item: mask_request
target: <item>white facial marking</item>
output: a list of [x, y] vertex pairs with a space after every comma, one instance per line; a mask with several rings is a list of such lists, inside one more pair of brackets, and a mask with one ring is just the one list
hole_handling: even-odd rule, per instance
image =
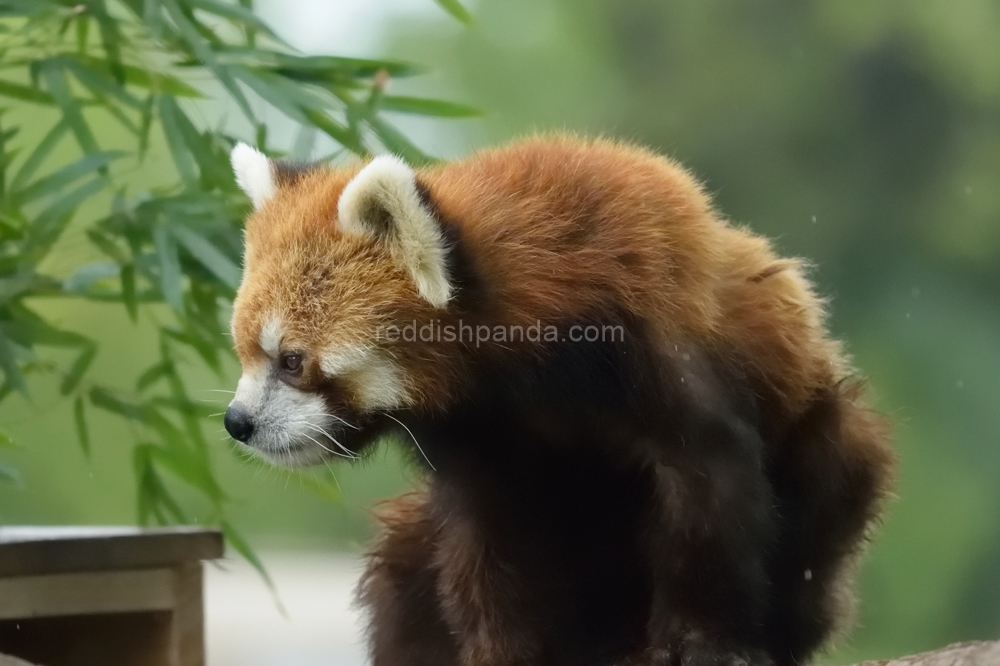
[[409, 398], [402, 372], [398, 365], [383, 357], [372, 357], [354, 376], [353, 382], [358, 395], [359, 400], [366, 410], [393, 409], [404, 406]]
[[[416, 185], [416, 176], [413, 170], [396, 156], [384, 155], [375, 158], [356, 175], [345, 188], [338, 202], [338, 221], [344, 232], [383, 237], [394, 258], [410, 272], [421, 296], [436, 308], [444, 308], [452, 294], [452, 286], [447, 276], [445, 258], [445, 242], [438, 224], [422, 203]], [[391, 230], [372, 227], [371, 211], [379, 209], [388, 214]]]
[[237, 184], [248, 195], [252, 202], [255, 210], [260, 209], [277, 191], [276, 183], [271, 164], [267, 157], [255, 149], [245, 143], [241, 142], [236, 144], [231, 153], [231, 162]]
[[263, 401], [264, 387], [264, 382], [266, 378], [266, 373], [263, 368], [257, 368], [250, 372], [245, 372], [241, 377], [237, 385], [237, 389], [232, 402], [242, 405], [248, 408], [255, 408], [260, 406]]
[[321, 368], [327, 376], [341, 379], [354, 394], [358, 408], [364, 411], [370, 411], [399, 408], [406, 404], [410, 396], [403, 373], [399, 366], [376, 349], [364, 347], [348, 347], [322, 355]]
[[283, 336], [283, 329], [281, 320], [275, 316], [267, 319], [261, 329], [259, 340], [260, 347], [266, 354], [273, 358], [277, 357], [280, 350], [280, 346]]
[[352, 457], [349, 451], [340, 447], [335, 439], [343, 426], [329, 413], [321, 396], [296, 389], [268, 374], [266, 366], [260, 366], [245, 373], [240, 380], [232, 403], [250, 415], [254, 425], [253, 435], [247, 443], [255, 453], [274, 464], [292, 467], [299, 467], [318, 463], [332, 455]]
[[339, 377], [358, 370], [369, 359], [373, 352], [370, 348], [362, 346], [355, 347], [345, 347], [334, 352], [329, 352], [321, 357], [320, 368], [327, 377]]

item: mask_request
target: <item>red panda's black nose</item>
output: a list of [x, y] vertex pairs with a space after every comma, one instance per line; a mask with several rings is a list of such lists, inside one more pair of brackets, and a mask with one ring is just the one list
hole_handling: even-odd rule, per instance
[[253, 422], [249, 415], [242, 409], [236, 406], [230, 405], [225, 413], [224, 420], [224, 426], [229, 434], [236, 440], [244, 443], [248, 441], [252, 435], [254, 430]]

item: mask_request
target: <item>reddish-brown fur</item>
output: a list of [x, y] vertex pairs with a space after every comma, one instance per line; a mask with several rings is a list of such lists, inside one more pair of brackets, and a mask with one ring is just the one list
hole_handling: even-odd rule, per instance
[[234, 314], [237, 349], [245, 368], [266, 362], [257, 342], [265, 317], [280, 312], [296, 349], [311, 350], [299, 387], [324, 393], [331, 408], [384, 429], [377, 416], [350, 413], [351, 396], [321, 376], [316, 358], [320, 350], [370, 339], [377, 327], [409, 321], [498, 325], [623, 324], [629, 339], [622, 344], [563, 347], [559, 344], [396, 344], [391, 351], [411, 382], [412, 408], [398, 412], [434, 464], [427, 489], [390, 502], [380, 512], [385, 531], [374, 546], [359, 598], [371, 614], [371, 643], [375, 665], [692, 664], [801, 663], [847, 618], [853, 565], [889, 488], [893, 461], [885, 425], [868, 410], [839, 344], [826, 335], [823, 304], [813, 292], [798, 261], [776, 257], [767, 241], [722, 220], [699, 185], [681, 166], [646, 151], [606, 141], [556, 137], [534, 139], [416, 172], [430, 208], [454, 239], [452, 273], [464, 280], [447, 310], [436, 310], [419, 298], [410, 278], [375, 240], [342, 234], [335, 226], [339, 194], [357, 171], [321, 169], [287, 177], [274, 199], [247, 222], [246, 273]]

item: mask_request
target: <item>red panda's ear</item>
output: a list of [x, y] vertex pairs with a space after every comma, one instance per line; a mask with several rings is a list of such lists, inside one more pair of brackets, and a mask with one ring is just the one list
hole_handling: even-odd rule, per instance
[[266, 156], [245, 143], [240, 142], [236, 144], [231, 153], [231, 162], [238, 186], [251, 198], [255, 210], [260, 209], [275, 193], [277, 189], [274, 167]]
[[454, 290], [447, 274], [446, 243], [438, 222], [424, 204], [417, 186], [416, 175], [410, 167], [394, 156], [381, 156], [375, 158], [356, 175], [345, 188], [338, 202], [338, 224], [345, 233], [365, 235], [376, 238], [385, 243], [393, 257], [409, 271], [416, 283], [420, 295], [436, 308], [445, 308]]

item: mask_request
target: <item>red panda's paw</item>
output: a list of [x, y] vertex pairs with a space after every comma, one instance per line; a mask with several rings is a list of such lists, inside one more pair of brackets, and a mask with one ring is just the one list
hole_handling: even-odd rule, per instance
[[679, 646], [667, 649], [651, 648], [630, 657], [625, 661], [616, 663], [615, 666], [775, 666], [773, 661], [764, 651], [747, 649], [731, 649], [720, 644], [713, 644], [707, 640], [696, 640], [686, 639]]
[[758, 650], [732, 650], [700, 642], [696, 643], [688, 642], [681, 647], [670, 649], [649, 649], [615, 666], [775, 666], [768, 654]]
[[680, 650], [676, 661], [671, 662], [671, 666], [774, 666], [773, 660], [763, 651], [751, 649], [738, 649], [732, 650], [720, 645], [712, 645], [708, 641], [686, 642]]

